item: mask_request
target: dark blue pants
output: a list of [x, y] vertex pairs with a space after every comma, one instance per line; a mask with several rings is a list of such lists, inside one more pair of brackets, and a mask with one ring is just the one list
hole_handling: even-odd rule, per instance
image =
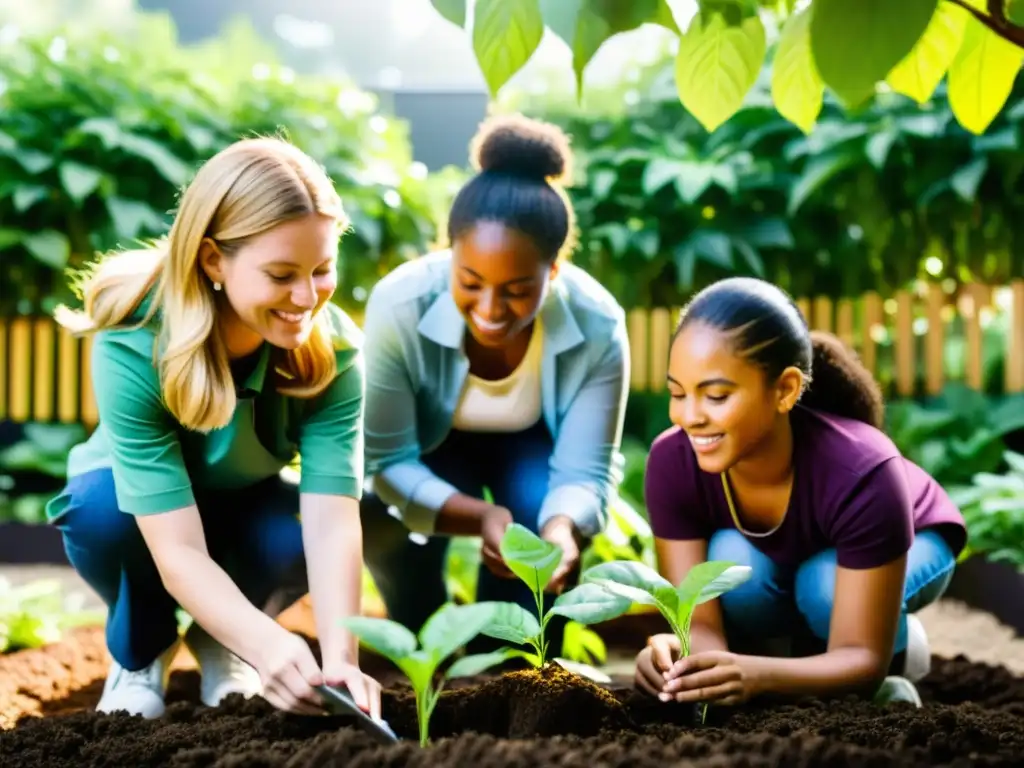
[[[53, 522], [62, 532], [66, 553], [73, 567], [107, 604], [106, 640], [112, 658], [130, 671], [146, 667], [177, 640], [176, 602], [167, 592], [133, 515], [120, 512], [116, 501], [113, 476], [110, 469], [99, 469], [70, 479], [63, 492], [70, 500], [65, 512]], [[308, 591], [300, 524], [298, 520], [298, 488], [275, 477], [242, 490], [200, 494], [197, 499], [210, 555], [230, 576], [253, 604], [274, 616]]]
[[[539, 511], [548, 490], [549, 464], [554, 442], [542, 420], [537, 425], [519, 433], [476, 433], [453, 430], [439, 448], [421, 458], [429, 469], [467, 495], [482, 498], [488, 488], [495, 503], [510, 510], [515, 521], [537, 533]], [[446, 556], [450, 537], [439, 535], [411, 538], [409, 530], [395, 517], [388, 513], [386, 505], [375, 494], [367, 493], [362, 502], [364, 558], [385, 603], [390, 618], [417, 633], [428, 617], [448, 599], [445, 578]], [[535, 615], [537, 608], [532, 592], [522, 581], [498, 578], [481, 564], [477, 585], [477, 601], [505, 601], [518, 603]], [[550, 657], [560, 653], [565, 622], [554, 616], [546, 631]], [[481, 637], [470, 644], [469, 649], [475, 652], [507, 643], [492, 642]], [[547, 595], [547, 606], [555, 597]]]

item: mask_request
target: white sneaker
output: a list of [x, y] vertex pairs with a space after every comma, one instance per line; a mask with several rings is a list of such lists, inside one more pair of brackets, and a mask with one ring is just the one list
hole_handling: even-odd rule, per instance
[[921, 621], [913, 613], [907, 616], [908, 639], [906, 649], [906, 656], [903, 673], [904, 677], [911, 682], [916, 683], [926, 676], [931, 671], [931, 651], [926, 631]]
[[913, 704], [917, 708], [921, 708], [923, 704], [916, 687], [911, 681], [901, 676], [887, 676], [875, 694], [875, 704], [884, 705], [895, 702], [905, 702]]
[[201, 678], [200, 698], [206, 706], [217, 707], [225, 697], [233, 693], [238, 693], [248, 698], [262, 693], [262, 685], [258, 672], [250, 665], [228, 650], [194, 621], [184, 636], [185, 643], [194, 656], [200, 668]]
[[99, 712], [108, 713], [124, 711], [131, 715], [140, 715], [146, 719], [159, 718], [165, 711], [165, 695], [170, 672], [170, 667], [178, 646], [177, 641], [151, 664], [141, 670], [131, 671], [125, 669], [115, 661], [111, 663], [100, 700], [96, 708]]

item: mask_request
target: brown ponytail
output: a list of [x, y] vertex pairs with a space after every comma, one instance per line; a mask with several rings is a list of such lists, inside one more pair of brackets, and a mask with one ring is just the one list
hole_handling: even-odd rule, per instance
[[863, 366], [855, 352], [834, 335], [819, 331], [811, 331], [812, 353], [812, 370], [811, 381], [800, 402], [809, 408], [860, 421], [881, 429], [884, 421], [884, 399], [880, 388], [871, 373]]

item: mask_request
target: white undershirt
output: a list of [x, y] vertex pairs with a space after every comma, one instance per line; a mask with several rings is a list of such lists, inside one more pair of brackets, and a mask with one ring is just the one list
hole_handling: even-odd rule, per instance
[[464, 431], [487, 432], [515, 432], [524, 430], [536, 424], [541, 416], [541, 379], [543, 335], [538, 318], [534, 323], [529, 344], [523, 359], [511, 375], [499, 380], [488, 380], [469, 374], [453, 418], [453, 427]]

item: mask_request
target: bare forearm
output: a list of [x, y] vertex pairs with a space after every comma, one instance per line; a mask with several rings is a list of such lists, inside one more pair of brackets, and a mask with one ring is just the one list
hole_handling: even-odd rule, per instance
[[728, 650], [727, 642], [723, 634], [704, 624], [695, 624], [691, 624], [690, 635], [690, 650], [691, 654], [699, 653], [709, 651], [724, 651]]
[[443, 535], [460, 536], [479, 536], [484, 516], [493, 506], [485, 501], [465, 494], [457, 493], [448, 498], [438, 514], [435, 527], [436, 532]]
[[798, 695], [835, 694], [869, 689], [880, 683], [884, 676], [884, 668], [876, 654], [864, 648], [842, 648], [814, 656], [798, 658], [752, 657], [756, 670], [757, 688], [760, 693], [780, 695]]
[[255, 665], [268, 637], [280, 630], [280, 626], [247, 599], [228, 575], [209, 555], [192, 547], [181, 546], [167, 556], [161, 572], [165, 588], [195, 621], [220, 643], [251, 664]]
[[303, 498], [303, 538], [310, 592], [317, 633], [324, 658], [340, 659], [355, 664], [358, 659], [358, 639], [339, 624], [344, 617], [360, 615], [362, 590], [362, 533], [357, 500], [346, 498], [309, 496]]

